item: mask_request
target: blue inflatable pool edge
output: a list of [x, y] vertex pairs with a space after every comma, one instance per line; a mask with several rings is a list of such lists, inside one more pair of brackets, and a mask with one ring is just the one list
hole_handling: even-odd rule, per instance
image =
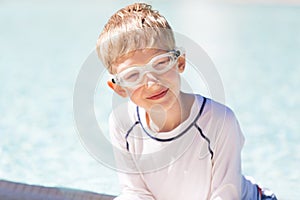
[[14, 182], [6, 180], [0, 180], [0, 199], [3, 200], [87, 200], [85, 199], [94, 200], [114, 200], [115, 196], [87, 191], [75, 189], [66, 188], [58, 187], [49, 187], [36, 185], [32, 185], [23, 183]]

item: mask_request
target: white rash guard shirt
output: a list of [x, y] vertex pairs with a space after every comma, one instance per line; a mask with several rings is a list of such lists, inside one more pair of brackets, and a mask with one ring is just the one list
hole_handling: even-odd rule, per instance
[[241, 152], [244, 142], [244, 138], [237, 120], [234, 114], [229, 108], [210, 99], [207, 99], [199, 95], [195, 95], [195, 100], [192, 106], [189, 117], [181, 124], [173, 130], [169, 132], [162, 132], [156, 133], [152, 131], [156, 127], [148, 128], [146, 121], [146, 115], [145, 110], [129, 102], [114, 109], [110, 117], [110, 132], [112, 143], [115, 148], [115, 158], [119, 176], [122, 192], [115, 200], [202, 200], [210, 199], [217, 200], [224, 200], [257, 199], [257, 192], [256, 185], [245, 179], [241, 172]]

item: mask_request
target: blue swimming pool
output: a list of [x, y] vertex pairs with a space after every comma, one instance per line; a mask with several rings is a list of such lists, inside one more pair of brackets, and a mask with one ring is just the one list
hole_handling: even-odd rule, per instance
[[[30, 0], [28, 1], [0, 1], [0, 151], [0, 178], [15, 181], [53, 186], [71, 187], [116, 195], [119, 191], [117, 176], [114, 171], [97, 162], [82, 146], [76, 130], [73, 114], [73, 92], [76, 79], [82, 65], [93, 49], [98, 35], [110, 15], [130, 1], [106, 1], [45, 1], [41, 2]], [[240, 122], [246, 141], [243, 152], [243, 170], [245, 174], [253, 176], [257, 181], [273, 190], [280, 199], [291, 200], [300, 198], [296, 189], [300, 182], [300, 144], [300, 128], [299, 124], [300, 100], [299, 86], [300, 64], [300, 6], [283, 4], [269, 4], [203, 3], [176, 1], [150, 1], [168, 19], [175, 31], [188, 37], [201, 46], [212, 59], [221, 77], [226, 96], [225, 103], [234, 110]], [[95, 94], [97, 112], [104, 107], [101, 96], [110, 96], [110, 90], [99, 85]], [[105, 112], [98, 120], [105, 128], [106, 118], [100, 118], [108, 115], [109, 107], [105, 107]]]

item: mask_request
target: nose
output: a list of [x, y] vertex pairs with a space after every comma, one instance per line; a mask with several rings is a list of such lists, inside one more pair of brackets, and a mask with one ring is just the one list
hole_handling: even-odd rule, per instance
[[148, 88], [155, 84], [159, 82], [159, 80], [151, 73], [146, 73], [144, 82], [146, 87]]

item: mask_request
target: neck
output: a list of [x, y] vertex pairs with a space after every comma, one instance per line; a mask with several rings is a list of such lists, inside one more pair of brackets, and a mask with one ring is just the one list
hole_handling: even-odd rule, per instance
[[167, 132], [172, 130], [175, 128], [188, 118], [190, 114], [191, 108], [193, 104], [194, 100], [194, 95], [181, 92], [180, 93], [177, 99], [168, 109], [158, 106], [154, 108], [153, 108], [148, 112], [147, 110], [147, 116], [146, 116], [149, 120], [151, 119], [158, 128], [160, 133], [161, 132]]

